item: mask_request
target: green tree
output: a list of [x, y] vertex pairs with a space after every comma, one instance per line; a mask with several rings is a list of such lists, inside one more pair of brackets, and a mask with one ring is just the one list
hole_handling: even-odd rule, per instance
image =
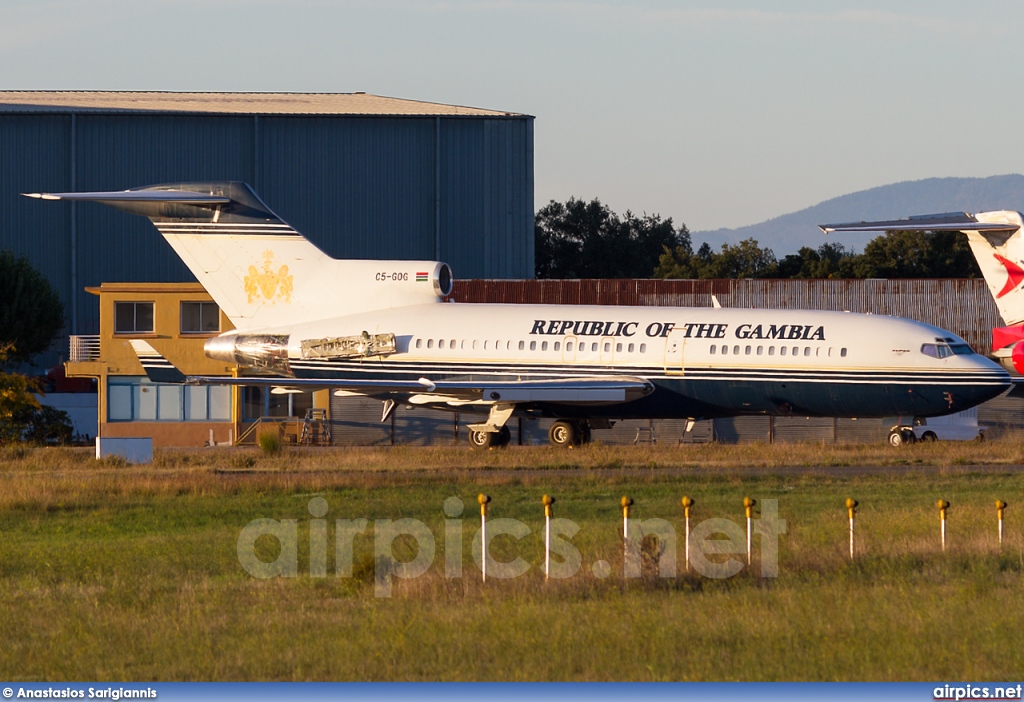
[[957, 232], [903, 231], [899, 232], [889, 232], [870, 241], [866, 246], [863, 254], [857, 258], [853, 268], [854, 278], [940, 278], [944, 277], [965, 278], [980, 277], [981, 273], [971, 252], [966, 237]]
[[535, 219], [535, 273], [538, 278], [624, 278], [649, 277], [664, 249], [690, 246], [690, 237], [685, 225], [676, 228], [671, 218], [663, 220], [658, 214], [637, 216], [628, 210], [621, 218], [597, 199], [587, 202], [571, 198], [565, 204], [552, 201], [538, 212]]
[[802, 247], [797, 254], [789, 254], [779, 261], [778, 270], [779, 278], [797, 279], [854, 278], [854, 269], [858, 256], [851, 250], [846, 249], [842, 244], [829, 242], [819, 246], [816, 250], [809, 247]]
[[16, 257], [11, 251], [0, 251], [0, 345], [6, 349], [5, 363], [14, 364], [26, 362], [33, 356], [47, 349], [64, 328], [63, 306], [57, 294], [49, 283], [31, 264], [25, 257]]
[[40, 404], [33, 393], [37, 389], [33, 381], [22, 374], [5, 372], [1, 369], [8, 363], [13, 350], [10, 344], [0, 344], [0, 445], [22, 441], [30, 418], [33, 413], [40, 410]]
[[747, 239], [735, 244], [723, 244], [719, 252], [714, 252], [705, 241], [694, 255], [680, 247], [670, 250], [665, 248], [653, 275], [657, 278], [773, 278], [778, 276], [778, 264], [771, 249], [761, 248], [755, 239]]

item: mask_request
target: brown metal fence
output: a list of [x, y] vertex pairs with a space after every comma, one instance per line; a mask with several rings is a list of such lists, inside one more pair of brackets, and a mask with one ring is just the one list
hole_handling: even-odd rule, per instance
[[578, 280], [461, 280], [456, 282], [450, 299], [460, 303], [577, 304], [645, 306], [711, 307], [713, 294], [723, 307], [771, 309], [813, 309], [893, 315], [932, 324], [960, 335], [980, 353], [991, 353], [991, 328], [1004, 324], [983, 279], [837, 280], [711, 280], [582, 279]]

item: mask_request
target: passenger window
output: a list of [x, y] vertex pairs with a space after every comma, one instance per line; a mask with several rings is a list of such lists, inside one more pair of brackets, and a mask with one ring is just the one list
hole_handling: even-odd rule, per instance
[[729, 347], [725, 345], [721, 346], [721, 351], [722, 355], [727, 355], [729, 351]]
[[616, 346], [616, 352], [618, 353], [622, 352], [623, 348], [623, 347], [622, 343], [617, 343]]
[[815, 356], [818, 357], [822, 354], [820, 354], [821, 349], [820, 347], [816, 347], [815, 350]]
[[559, 351], [561, 346], [560, 342], [554, 342], [553, 350], [557, 352], [558, 351]]
[[566, 342], [566, 351], [569, 352], [573, 351], [573, 346], [574, 348], [573, 342]]
[[785, 356], [787, 352], [787, 347], [783, 347], [780, 347], [780, 354], [781, 356]]
[[840, 352], [841, 357], [846, 357], [847, 355], [847, 349], [845, 348], [841, 348], [841, 354]]
[[739, 355], [740, 351], [740, 346], [736, 344], [733, 348], [733, 354], [735, 355]]
[[547, 351], [548, 349], [548, 343], [549, 342], [546, 341], [542, 342], [541, 349], [543, 351]]
[[591, 351], [593, 352], [597, 352], [598, 348], [598, 344], [597, 342], [593, 342], [591, 346]]
[[427, 342], [427, 347], [428, 349], [432, 349], [434, 345], [434, 341], [433, 339], [429, 339]]
[[472, 343], [472, 349], [475, 350], [477, 349], [477, 340], [473, 340]]
[[605, 341], [603, 350], [606, 353], [610, 352], [611, 348], [611, 346], [610, 342], [606, 342]]
[[775, 354], [775, 348], [774, 346], [770, 346], [768, 350], [768, 355], [771, 356]]
[[645, 343], [641, 343], [639, 349], [641, 354], [646, 352], [646, 345]]
[[633, 353], [635, 348], [635, 344], [631, 343], [630, 342], [627, 349], [629, 353]]
[[710, 350], [710, 354], [713, 355], [717, 352], [716, 351], [717, 346], [715, 345], [711, 345]]
[[485, 340], [483, 344], [483, 348], [484, 350], [488, 350], [489, 345], [489, 341], [487, 340]]
[[441, 349], [445, 348], [445, 341], [444, 339], [440, 339], [439, 341], [438, 339], [438, 348]]
[[804, 347], [804, 355], [805, 357], [810, 356], [811, 348], [809, 347]]
[[763, 346], [758, 346], [756, 352], [757, 355], [763, 355]]
[[748, 346], [745, 347], [745, 355], [750, 355], [752, 351], [752, 347], [748, 345]]
[[521, 340], [518, 343], [518, 350], [523, 351], [521, 350], [525, 350], [525, 342]]
[[792, 355], [794, 356], [798, 356], [799, 354], [799, 347], [795, 347], [795, 345], [792, 349]]
[[415, 344], [415, 348], [419, 349], [422, 345], [422, 340], [418, 338], [417, 337]]
[[529, 347], [531, 351], [535, 351], [537, 346], [537, 342], [533, 340], [531, 340], [530, 345], [530, 347]]

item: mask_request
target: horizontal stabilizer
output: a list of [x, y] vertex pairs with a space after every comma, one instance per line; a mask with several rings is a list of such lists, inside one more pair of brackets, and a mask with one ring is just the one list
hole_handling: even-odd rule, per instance
[[136, 203], [140, 202], [188, 204], [209, 207], [228, 204], [232, 201], [229, 197], [181, 191], [139, 190], [126, 190], [124, 191], [59, 193], [22, 193], [27, 197], [46, 200], [91, 201], [107, 204], [112, 203]]
[[168, 359], [158, 352], [146, 340], [131, 340], [130, 343], [138, 358], [149, 380], [156, 383], [184, 383], [186, 378]]
[[824, 233], [841, 232], [902, 231], [968, 231], [1013, 232], [1020, 228], [1014, 223], [981, 222], [973, 215], [966, 213], [944, 213], [915, 216], [896, 220], [817, 225]]

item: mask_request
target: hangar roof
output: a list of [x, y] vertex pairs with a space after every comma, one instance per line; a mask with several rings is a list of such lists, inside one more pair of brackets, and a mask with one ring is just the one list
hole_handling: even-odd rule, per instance
[[416, 116], [523, 116], [516, 113], [379, 96], [365, 93], [227, 93], [201, 92], [133, 92], [82, 91], [0, 91], [0, 113], [37, 112], [71, 113], [156, 112], [231, 114], [316, 115], [393, 115]]

